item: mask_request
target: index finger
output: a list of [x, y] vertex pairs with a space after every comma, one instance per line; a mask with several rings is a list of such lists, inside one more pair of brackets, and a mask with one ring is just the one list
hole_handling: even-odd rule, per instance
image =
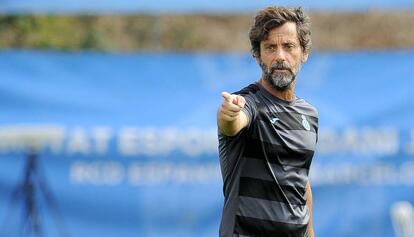
[[221, 94], [224, 99], [229, 102], [232, 102], [232, 95], [229, 93], [225, 91], [224, 90]]

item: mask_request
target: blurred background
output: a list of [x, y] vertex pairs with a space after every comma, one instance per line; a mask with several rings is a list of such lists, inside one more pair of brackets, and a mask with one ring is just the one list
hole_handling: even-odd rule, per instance
[[220, 91], [235, 91], [257, 80], [261, 73], [249, 51], [248, 32], [257, 10], [269, 5], [302, 6], [311, 14], [313, 49], [298, 78], [296, 94], [318, 107], [320, 128], [318, 146], [311, 168], [311, 181], [313, 189], [313, 219], [316, 237], [414, 237], [414, 231], [414, 109], [414, 0], [344, 1], [257, 1], [173, 0], [169, 1], [93, 0], [0, 0], [0, 237], [52, 237], [131, 236], [208, 237], [217, 236], [223, 203], [222, 182], [218, 160], [216, 129], [216, 111], [221, 102]]

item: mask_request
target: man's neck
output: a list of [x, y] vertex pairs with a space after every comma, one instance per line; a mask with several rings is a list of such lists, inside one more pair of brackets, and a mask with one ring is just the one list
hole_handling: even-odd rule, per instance
[[291, 101], [294, 99], [294, 95], [295, 81], [297, 80], [292, 81], [292, 82], [289, 89], [283, 91], [275, 89], [269, 82], [263, 79], [260, 79], [259, 82], [269, 93], [278, 98], [285, 101]]

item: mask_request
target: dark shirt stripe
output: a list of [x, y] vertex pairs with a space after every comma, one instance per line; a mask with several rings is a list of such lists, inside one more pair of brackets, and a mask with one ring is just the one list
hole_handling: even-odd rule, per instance
[[239, 195], [249, 197], [267, 200], [280, 202], [288, 204], [299, 205], [306, 205], [306, 200], [304, 199], [305, 189], [300, 187], [296, 187], [285, 185], [279, 185], [273, 181], [269, 181], [251, 178], [249, 177], [240, 177], [240, 182]]
[[[255, 126], [251, 130], [250, 134], [250, 138], [259, 140], [273, 144], [278, 145], [282, 145], [291, 149], [292, 150], [299, 149], [303, 149], [314, 150], [315, 145], [317, 141], [317, 134], [304, 130], [279, 130], [275, 128], [268, 122], [258, 120]], [[267, 128], [265, 131], [257, 127]]]
[[290, 149], [285, 146], [270, 144], [256, 139], [246, 138], [246, 144], [245, 148], [243, 152], [243, 157], [247, 157], [252, 158], [266, 160], [266, 156], [270, 163], [278, 164], [284, 166], [286, 165], [300, 168], [309, 169], [314, 151], [303, 149]]
[[[308, 169], [303, 169], [295, 167], [287, 166], [282, 166], [275, 164], [267, 163], [266, 161], [257, 159], [250, 159], [246, 157], [243, 162], [243, 167], [241, 171], [241, 177], [247, 177], [259, 179], [273, 182], [274, 180], [273, 174], [274, 174], [280, 185], [287, 185], [305, 188], [308, 181]], [[270, 168], [274, 173], [270, 172]]]
[[[290, 130], [303, 130], [308, 131], [303, 124], [302, 114], [294, 112], [276, 112], [274, 113], [266, 111], [257, 113], [257, 119], [265, 122], [268, 126], [263, 129]], [[317, 126], [318, 120], [314, 117], [306, 115], [306, 120], [309, 124], [310, 128], [309, 132], [317, 133]], [[279, 119], [273, 123], [273, 125], [271, 121], [274, 118]]]
[[301, 224], [292, 224], [270, 221], [253, 218], [248, 217], [236, 216], [234, 230], [234, 234], [236, 234], [254, 237], [304, 237], [307, 229], [307, 225]]

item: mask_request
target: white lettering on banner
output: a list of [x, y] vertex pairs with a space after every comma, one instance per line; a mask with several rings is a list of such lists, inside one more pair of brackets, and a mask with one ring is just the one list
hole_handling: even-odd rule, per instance
[[119, 162], [109, 161], [96, 161], [90, 162], [76, 161], [70, 167], [70, 181], [75, 184], [80, 185], [109, 186], [119, 185], [126, 181], [129, 185], [138, 186], [149, 186], [158, 185], [166, 183], [170, 184], [175, 183], [179, 184], [188, 183], [206, 183], [211, 182], [218, 183], [221, 179], [219, 166], [217, 163], [201, 164], [195, 164], [155, 163], [139, 163], [135, 162], [125, 165]]
[[204, 130], [192, 128], [179, 130], [180, 129], [140, 129], [133, 127], [121, 129], [118, 142], [118, 148], [120, 153], [125, 156], [148, 155], [148, 156], [165, 155], [175, 150], [180, 151], [191, 157], [197, 156], [203, 154], [213, 154], [217, 153], [217, 137], [215, 129]]
[[91, 142], [84, 128], [77, 127], [68, 135], [67, 150], [68, 154], [75, 154], [79, 153], [80, 154], [87, 155], [91, 154]]
[[79, 161], [73, 163], [70, 168], [70, 179], [72, 183], [79, 184], [87, 184], [101, 186], [105, 185], [109, 186], [118, 185], [124, 180], [125, 176], [125, 169], [121, 162], [109, 161], [101, 162], [103, 161], [87, 162], [83, 162]]
[[200, 164], [192, 165], [188, 164], [152, 163], [148, 164], [140, 163], [132, 163], [129, 167], [129, 184], [138, 186], [147, 185], [154, 185], [162, 183], [204, 183], [213, 181], [214, 182], [219, 181], [221, 177], [220, 174], [220, 169], [218, 163], [210, 164]]
[[34, 125], [26, 125], [4, 125], [0, 127], [0, 152], [6, 153], [7, 152], [25, 151], [30, 149], [34, 149], [38, 150], [43, 149], [49, 149], [52, 153], [56, 154], [61, 152], [63, 143], [65, 136], [65, 127], [60, 125], [50, 125], [46, 124], [33, 126]]
[[68, 155], [76, 154], [89, 155], [94, 154], [103, 155], [107, 153], [110, 141], [113, 135], [111, 127], [103, 126], [101, 127], [92, 127], [90, 131], [84, 128], [80, 127], [76, 127], [71, 131], [68, 134], [67, 138], [66, 151]]
[[212, 130], [208, 130], [203, 132], [199, 129], [189, 129], [185, 135], [180, 137], [181, 139], [178, 140], [178, 147], [186, 154], [190, 156], [197, 156], [203, 153], [218, 153], [217, 145], [218, 147], [217, 138], [217, 129]]
[[[126, 156], [145, 155], [155, 155], [159, 144], [159, 148], [162, 149], [162, 141], [158, 141], [157, 138], [155, 129], [148, 129], [140, 130], [135, 127], [129, 127], [121, 129], [118, 141], [118, 145], [119, 151], [122, 155]], [[161, 154], [164, 152], [161, 149]]]
[[311, 170], [311, 177], [312, 185], [320, 186], [325, 185], [377, 185], [381, 186], [394, 185], [399, 185], [414, 186], [414, 162], [405, 162], [399, 165], [394, 163], [391, 164], [387, 163], [377, 163], [366, 165], [345, 164], [325, 165], [314, 165]]
[[394, 128], [366, 128], [358, 129], [350, 127], [352, 128], [345, 128], [342, 132], [332, 129], [321, 129], [318, 144], [317, 153], [324, 155], [344, 153], [348, 154], [369, 155], [392, 155], [398, 153], [400, 148], [398, 131]]
[[96, 127], [92, 129], [92, 137], [95, 142], [95, 145], [97, 154], [103, 155], [107, 153], [108, 152], [109, 142], [113, 135], [112, 133], [112, 129], [109, 127], [101, 126], [103, 127]]
[[107, 153], [110, 143], [116, 138], [117, 151], [123, 156], [136, 156], [141, 155], [152, 156], [167, 155], [174, 151], [181, 152], [189, 157], [193, 157], [205, 154], [217, 154], [217, 140], [216, 129], [201, 129], [189, 128], [183, 129], [169, 128], [163, 129], [157, 128], [145, 128], [129, 127], [121, 128], [118, 133], [114, 133], [110, 127], [93, 127], [89, 129], [82, 127], [76, 127], [72, 129], [66, 129], [62, 126], [30, 125], [25, 126], [19, 125], [12, 125], [8, 126], [0, 126], [0, 152], [4, 153], [9, 152], [26, 150], [33, 147], [39, 150], [45, 149], [49, 149], [55, 154], [60, 154], [65, 153], [68, 155], [78, 154], [85, 155], [103, 155]]

